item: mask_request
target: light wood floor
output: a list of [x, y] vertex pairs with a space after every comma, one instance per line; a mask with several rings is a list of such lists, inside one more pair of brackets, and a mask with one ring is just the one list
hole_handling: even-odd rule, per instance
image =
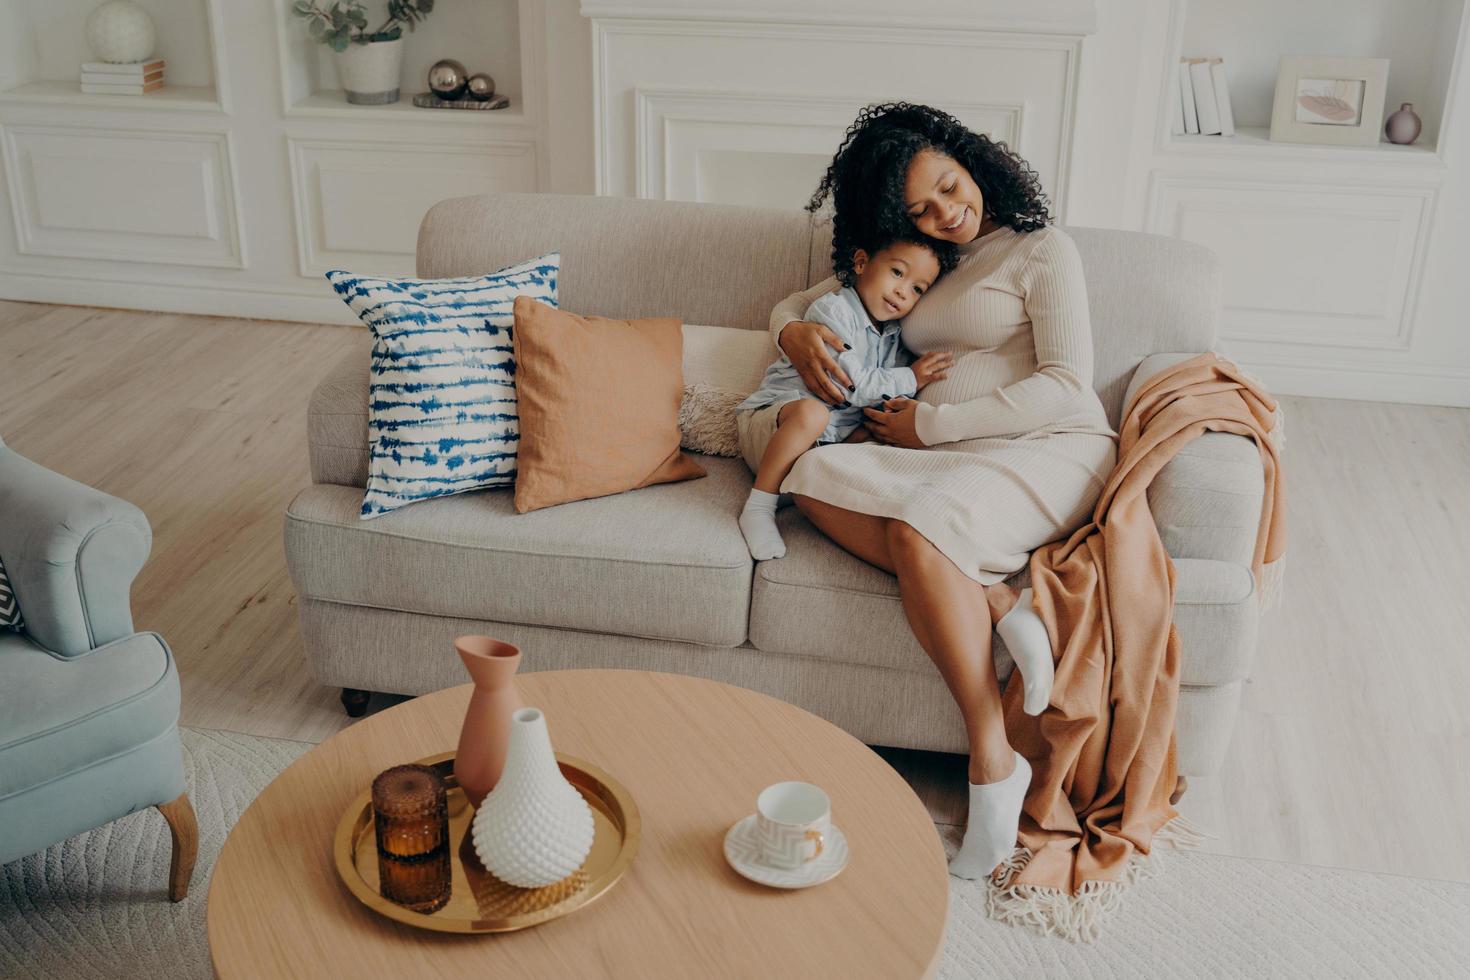
[[[1194, 781], [1180, 809], [1217, 835], [1209, 849], [1235, 855], [1470, 881], [1470, 601], [1470, 410], [1286, 398], [1290, 553], [1285, 606], [1268, 617], [1229, 759], [1218, 778]], [[181, 667], [184, 725], [318, 741], [348, 724], [333, 689], [316, 687], [306, 671], [281, 541], [283, 509], [308, 478], [304, 419], [309, 392], [353, 334], [349, 328], [0, 302], [0, 435], [13, 449], [55, 470], [138, 504], [154, 525], [154, 551], [132, 591], [137, 625], [167, 636]], [[960, 758], [898, 751], [886, 754], [909, 777], [941, 822], [960, 822], [966, 802]]]

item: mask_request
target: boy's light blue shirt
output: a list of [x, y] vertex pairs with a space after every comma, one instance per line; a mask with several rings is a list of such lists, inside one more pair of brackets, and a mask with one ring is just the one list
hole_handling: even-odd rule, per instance
[[[900, 342], [900, 319], [875, 326], [854, 289], [848, 286], [814, 300], [804, 319], [824, 324], [852, 348], [840, 353], [836, 359], [855, 387], [846, 397], [851, 407], [830, 406], [829, 423], [817, 441], [827, 443], [844, 441], [864, 420], [863, 407], [880, 407], [885, 397], [913, 397], [917, 391], [916, 377], [909, 365], [913, 358]], [[750, 411], [805, 398], [821, 401], [807, 389], [788, 357], [783, 353], [767, 370], [759, 388], [737, 407], [736, 411]]]

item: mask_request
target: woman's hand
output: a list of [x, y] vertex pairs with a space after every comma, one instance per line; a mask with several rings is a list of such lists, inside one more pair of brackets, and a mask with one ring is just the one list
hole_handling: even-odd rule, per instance
[[779, 333], [779, 345], [798, 372], [808, 390], [829, 404], [840, 405], [846, 401], [852, 384], [851, 380], [838, 364], [832, 352], [847, 349], [847, 345], [826, 325], [810, 321], [791, 321]]
[[864, 424], [879, 443], [907, 448], [924, 448], [926, 444], [919, 439], [916, 430], [917, 410], [919, 403], [910, 398], [895, 398], [883, 402], [883, 409], [867, 408], [863, 410], [868, 419]]

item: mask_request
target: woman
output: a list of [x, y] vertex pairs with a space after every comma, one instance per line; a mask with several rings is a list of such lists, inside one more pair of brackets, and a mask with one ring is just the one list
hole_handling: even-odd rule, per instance
[[[962, 248], [960, 264], [933, 287], [902, 325], [903, 342], [917, 354], [945, 350], [955, 359], [947, 378], [925, 387], [917, 400], [895, 399], [866, 413], [875, 442], [823, 447], [804, 454], [782, 486], [814, 524], [847, 551], [897, 576], [905, 613], [916, 638], [940, 671], [964, 718], [969, 744], [970, 811], [964, 845], [950, 866], [954, 875], [971, 878], [987, 874], [1013, 850], [1031, 767], [1008, 744], [991, 652], [991, 627], [1017, 605], [1034, 620], [1028, 589], [1017, 595], [1002, 580], [1025, 565], [1031, 551], [1085, 524], [1116, 458], [1116, 438], [1092, 385], [1092, 339], [1081, 263], [1071, 240], [1054, 227], [1036, 174], [1014, 153], [936, 109], [900, 103], [867, 107], [850, 129], [807, 209], [834, 199], [834, 263], [850, 262], [855, 243], [874, 239], [874, 229], [912, 229]], [[809, 303], [837, 286], [834, 278], [786, 299], [772, 313], [772, 331], [810, 390], [837, 404], [849, 382], [831, 354], [841, 344], [825, 326], [800, 320]], [[1030, 696], [1033, 676], [1044, 671], [1039, 712], [1050, 690], [1051, 655], [1044, 641], [1041, 670], [1016, 658]]]

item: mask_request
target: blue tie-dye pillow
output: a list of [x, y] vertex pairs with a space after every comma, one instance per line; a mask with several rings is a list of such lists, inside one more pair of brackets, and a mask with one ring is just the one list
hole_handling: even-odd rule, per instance
[[337, 269], [326, 274], [336, 291], [373, 332], [370, 408], [370, 465], [361, 518], [372, 518], [420, 500], [514, 483], [519, 432], [511, 335], [514, 297], [524, 294], [556, 307], [560, 254], [553, 253], [483, 276], [436, 280], [390, 279], [356, 276]]

